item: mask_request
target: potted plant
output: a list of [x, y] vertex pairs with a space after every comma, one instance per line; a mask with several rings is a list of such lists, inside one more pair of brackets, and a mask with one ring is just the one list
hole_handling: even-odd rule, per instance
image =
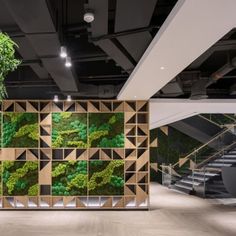
[[14, 41], [12, 41], [10, 37], [5, 33], [0, 32], [0, 101], [6, 97], [7, 95], [6, 87], [5, 86], [4, 81], [9, 72], [14, 71], [18, 66], [21, 62], [21, 61], [15, 58], [15, 47], [19, 47], [17, 45]]

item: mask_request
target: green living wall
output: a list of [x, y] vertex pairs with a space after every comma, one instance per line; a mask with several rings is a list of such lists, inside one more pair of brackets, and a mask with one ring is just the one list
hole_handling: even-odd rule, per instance
[[[194, 148], [198, 147], [202, 144], [200, 142], [196, 140], [169, 126], [166, 128], [167, 132], [165, 132], [160, 128], [154, 129], [150, 131], [150, 139], [153, 140], [156, 136], [157, 138], [157, 147], [150, 147], [150, 163], [157, 163], [160, 169], [161, 169], [160, 165], [164, 163], [165, 164], [174, 164], [178, 162], [179, 158], [184, 156], [194, 150]], [[162, 176], [161, 177], [161, 172], [155, 172], [152, 168], [150, 172], [150, 176], [152, 182], [153, 181], [161, 182]], [[185, 172], [185, 166], [182, 166], [184, 167], [177, 171], [181, 172]]]

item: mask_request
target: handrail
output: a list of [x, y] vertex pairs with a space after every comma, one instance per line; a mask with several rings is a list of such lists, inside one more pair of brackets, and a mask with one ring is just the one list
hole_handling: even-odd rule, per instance
[[[201, 169], [201, 166], [208, 162], [215, 156], [221, 153], [222, 151], [223, 150], [219, 150], [219, 151], [210, 156], [206, 159], [204, 160], [200, 163], [195, 166], [198, 168], [200, 167]], [[227, 150], [236, 144], [236, 141], [232, 143], [225, 148], [224, 149], [223, 151], [226, 151]]]
[[[217, 134], [211, 139], [209, 141], [202, 145], [198, 148], [193, 151], [183, 158], [184, 159], [190, 159], [188, 158], [202, 149], [207, 146], [213, 141], [220, 137], [222, 135], [227, 132], [231, 129], [236, 126], [236, 124], [232, 124], [232, 125], [225, 129], [221, 132]], [[180, 161], [180, 160], [177, 162], [173, 165], [172, 164], [173, 168], [177, 166], [178, 164], [179, 166]]]

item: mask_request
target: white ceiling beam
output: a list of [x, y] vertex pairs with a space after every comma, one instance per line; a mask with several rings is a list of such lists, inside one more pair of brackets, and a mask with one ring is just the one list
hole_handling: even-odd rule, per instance
[[236, 13], [235, 15], [236, 4], [236, 0], [179, 0], [158, 32], [120, 92], [117, 98], [121, 100], [138, 99], [147, 100], [163, 87], [203, 53], [220, 39], [233, 28], [236, 26]]
[[156, 128], [165, 125], [187, 118], [198, 114], [205, 113], [211, 114], [218, 113], [236, 113], [236, 99], [210, 99], [200, 100], [178, 99], [150, 99], [150, 129]]

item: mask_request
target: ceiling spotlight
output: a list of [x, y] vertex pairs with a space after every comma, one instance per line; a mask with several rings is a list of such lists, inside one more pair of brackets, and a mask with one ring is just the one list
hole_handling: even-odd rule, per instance
[[62, 58], [66, 58], [67, 56], [67, 51], [66, 47], [62, 46], [60, 48], [60, 57]]
[[71, 57], [66, 57], [65, 66], [67, 67], [71, 67], [72, 66]]
[[67, 101], [70, 102], [72, 100], [71, 95], [67, 95]]
[[53, 100], [54, 102], [58, 102], [59, 98], [58, 100], [58, 95], [54, 95], [54, 99]]
[[163, 70], [166, 68], [163, 66], [161, 66], [160, 69]]
[[85, 22], [90, 23], [94, 21], [94, 14], [91, 10], [87, 10], [87, 12], [85, 13], [83, 18]]

